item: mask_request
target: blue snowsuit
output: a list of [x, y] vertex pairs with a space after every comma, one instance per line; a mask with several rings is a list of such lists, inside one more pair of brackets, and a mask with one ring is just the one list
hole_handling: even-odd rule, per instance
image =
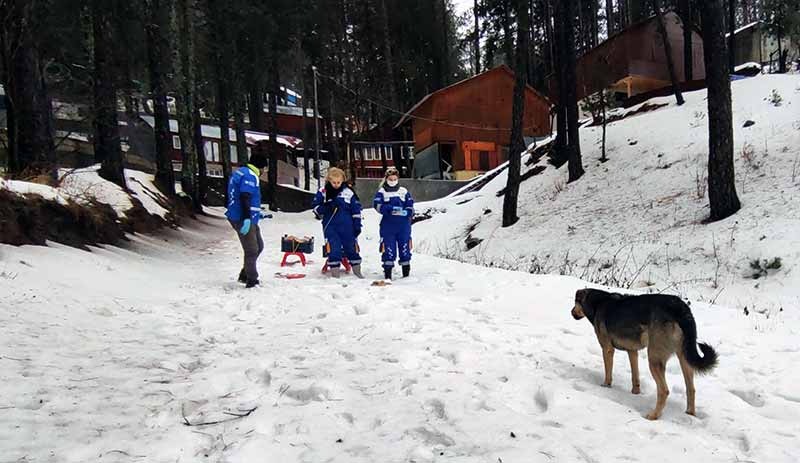
[[336, 190], [327, 182], [324, 187], [317, 192], [312, 204], [315, 215], [322, 220], [324, 236], [328, 253], [328, 267], [339, 268], [343, 255], [347, 257], [350, 264], [356, 265], [361, 263], [357, 241], [362, 229], [362, 207], [353, 190], [346, 185], [341, 185], [340, 190]]
[[[247, 165], [240, 168], [233, 172], [229, 181], [228, 188], [228, 200], [227, 209], [225, 214], [229, 221], [234, 222], [241, 222], [245, 219], [250, 218], [252, 226], [257, 225], [260, 218], [261, 197], [259, 183], [259, 174], [257, 168]], [[247, 204], [243, 204], [243, 199], [250, 202]]]
[[382, 260], [384, 268], [392, 268], [399, 252], [399, 264], [402, 266], [410, 264], [412, 247], [411, 230], [411, 222], [414, 214], [413, 201], [411, 195], [406, 188], [398, 185], [394, 187], [384, 184], [377, 192], [374, 198], [373, 204], [375, 208], [382, 216], [380, 229]]
[[[261, 197], [259, 183], [259, 169], [249, 164], [238, 169], [231, 175], [228, 186], [228, 198], [227, 209], [225, 214], [231, 225], [236, 231], [244, 253], [242, 273], [246, 276], [248, 282], [258, 282], [257, 260], [264, 247], [258, 223], [261, 216]], [[250, 220], [250, 227], [244, 235], [241, 231], [243, 224], [246, 219]]]

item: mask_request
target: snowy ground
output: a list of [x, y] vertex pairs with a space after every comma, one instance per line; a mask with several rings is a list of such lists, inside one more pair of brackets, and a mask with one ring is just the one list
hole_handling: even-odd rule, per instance
[[[800, 75], [767, 75], [732, 82], [734, 118], [736, 186], [743, 208], [731, 218], [707, 225], [701, 222], [709, 216], [707, 188], [708, 132], [706, 90], [686, 93], [686, 104], [679, 108], [672, 97], [653, 99], [648, 104], [668, 104], [657, 110], [608, 124], [608, 162], [599, 164], [601, 127], [582, 128], [581, 142], [586, 173], [579, 181], [567, 184], [567, 167], [556, 170], [552, 166], [521, 184], [518, 224], [506, 229], [501, 228], [502, 200], [494, 194], [506, 185], [506, 173], [500, 174], [479, 192], [428, 203], [434, 218], [415, 225], [415, 246], [428, 254], [484, 265], [534, 272], [572, 275], [594, 282], [651, 291], [664, 291], [703, 301], [712, 301], [743, 310], [777, 314], [783, 309], [800, 312], [800, 102]], [[465, 238], [484, 241], [467, 251]]]
[[108, 247], [88, 253], [56, 245], [46, 248], [0, 246], [0, 327], [0, 462], [254, 462], [396, 462], [518, 462], [615, 461], [794, 462], [800, 448], [800, 396], [796, 366], [800, 360], [797, 311], [746, 315], [736, 309], [693, 302], [700, 339], [715, 345], [721, 355], [718, 370], [697, 380], [698, 417], [684, 415], [685, 396], [676, 359], [667, 366], [671, 393], [662, 421], [650, 422], [642, 417], [655, 404], [655, 383], [643, 367], [642, 395], [631, 396], [627, 360], [617, 354], [613, 389], [601, 388], [603, 360], [589, 323], [569, 317], [574, 291], [586, 284], [572, 277], [534, 275], [479, 267], [417, 254], [412, 277], [387, 287], [370, 287], [370, 279], [378, 277], [377, 215], [368, 210], [363, 243], [368, 280], [330, 280], [320, 275], [321, 258], [316, 254], [304, 280], [276, 279], [280, 234], [320, 234], [319, 224], [306, 215], [279, 214], [263, 226], [267, 248], [260, 262], [263, 286], [247, 291], [234, 281], [240, 265], [238, 241], [224, 220], [212, 217], [161, 238], [135, 237], [126, 249]]

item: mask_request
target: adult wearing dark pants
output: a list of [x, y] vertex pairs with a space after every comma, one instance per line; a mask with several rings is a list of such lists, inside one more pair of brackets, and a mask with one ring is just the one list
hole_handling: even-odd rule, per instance
[[410, 267], [412, 243], [411, 236], [411, 224], [414, 213], [413, 200], [407, 189], [399, 184], [399, 173], [396, 168], [391, 167], [386, 171], [384, 180], [374, 199], [373, 204], [375, 208], [382, 216], [380, 227], [382, 261], [385, 279], [391, 279], [395, 260], [399, 258], [399, 263], [402, 268], [403, 277], [408, 277], [410, 273]]
[[251, 288], [259, 284], [257, 266], [257, 260], [264, 247], [258, 223], [261, 217], [261, 199], [259, 179], [261, 172], [268, 164], [266, 157], [262, 154], [256, 153], [251, 158], [249, 163], [232, 173], [228, 187], [228, 201], [226, 215], [231, 225], [237, 232], [244, 254], [244, 264], [239, 276], [238, 281], [246, 284], [246, 288]]

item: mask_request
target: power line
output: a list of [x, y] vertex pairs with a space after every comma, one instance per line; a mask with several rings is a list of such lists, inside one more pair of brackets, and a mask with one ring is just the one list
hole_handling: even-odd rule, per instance
[[[397, 110], [383, 103], [361, 95], [347, 86], [340, 82], [335, 78], [321, 73], [317, 69], [317, 75], [326, 78], [338, 86], [348, 91], [358, 98], [364, 100], [398, 115], [411, 119], [415, 119], [443, 125], [469, 129], [491, 131], [506, 131], [510, 132], [512, 128], [497, 128], [478, 126], [454, 122], [444, 121], [408, 114]], [[532, 127], [524, 127], [523, 129], [537, 129], [537, 125]]]

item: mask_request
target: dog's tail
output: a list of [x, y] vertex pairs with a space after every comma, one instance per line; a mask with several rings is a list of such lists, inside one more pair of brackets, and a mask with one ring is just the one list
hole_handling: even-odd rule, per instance
[[[689, 364], [700, 374], [707, 373], [714, 369], [718, 362], [718, 356], [715, 350], [710, 345], [703, 343], [697, 343], [697, 334], [696, 323], [689, 307], [683, 301], [678, 299], [676, 302], [680, 304], [680, 308], [676, 314], [677, 322], [683, 333], [683, 352]], [[702, 354], [702, 358], [697, 350], [698, 346]]]

